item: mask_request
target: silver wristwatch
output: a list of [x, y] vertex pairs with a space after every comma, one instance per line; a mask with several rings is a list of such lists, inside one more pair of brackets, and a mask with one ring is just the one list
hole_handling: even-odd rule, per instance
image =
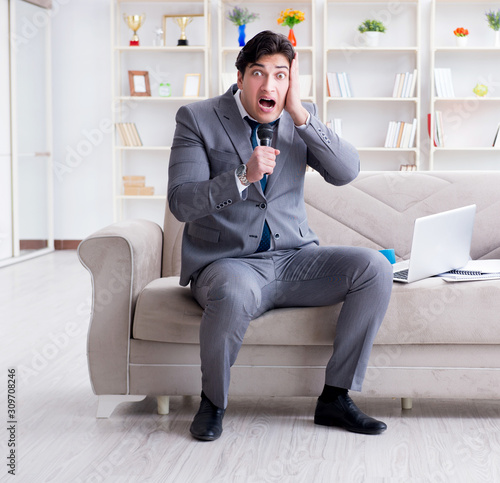
[[242, 164], [236, 168], [236, 175], [240, 181], [244, 186], [249, 186], [251, 183], [247, 180], [246, 176], [247, 172], [247, 168], [245, 164]]

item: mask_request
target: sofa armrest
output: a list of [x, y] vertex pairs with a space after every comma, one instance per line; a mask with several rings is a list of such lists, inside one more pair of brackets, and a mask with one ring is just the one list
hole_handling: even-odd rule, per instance
[[96, 394], [129, 394], [128, 374], [129, 350], [133, 316], [137, 299], [143, 288], [151, 281], [161, 277], [161, 268], [163, 237], [161, 228], [155, 223], [145, 220], [131, 220], [113, 224], [94, 233], [82, 241], [78, 248], [78, 255], [81, 262], [90, 273], [92, 282], [92, 306], [87, 345], [87, 349], [90, 377], [93, 389]]

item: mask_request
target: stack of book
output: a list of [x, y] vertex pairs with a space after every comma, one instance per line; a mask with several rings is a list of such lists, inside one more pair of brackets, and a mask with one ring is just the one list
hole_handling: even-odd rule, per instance
[[353, 97], [352, 92], [350, 85], [349, 78], [346, 72], [341, 72], [335, 73], [327, 73], [327, 81], [328, 97]]
[[412, 72], [400, 73], [396, 74], [392, 97], [399, 98], [413, 98], [415, 94], [415, 90], [417, 77], [417, 71], [416, 69]]
[[400, 171], [417, 171], [417, 166], [414, 164], [410, 164], [406, 165], [400, 165]]
[[413, 119], [413, 123], [398, 121], [391, 121], [388, 128], [384, 147], [389, 148], [414, 148], [417, 125], [417, 119]]
[[455, 96], [452, 80], [451, 69], [447, 68], [434, 68], [435, 76], [434, 74], [435, 80], [436, 96], [442, 98], [454, 98]]
[[342, 137], [342, 119], [338, 118], [334, 118], [333, 120], [327, 121], [326, 126], [329, 128], [340, 137]]
[[124, 196], [139, 196], [154, 195], [154, 187], [149, 186], [145, 186], [145, 176], [123, 176]]
[[142, 146], [142, 142], [138, 133], [135, 123], [116, 123], [116, 127], [121, 141], [123, 145], [128, 147], [133, 146], [133, 147]]

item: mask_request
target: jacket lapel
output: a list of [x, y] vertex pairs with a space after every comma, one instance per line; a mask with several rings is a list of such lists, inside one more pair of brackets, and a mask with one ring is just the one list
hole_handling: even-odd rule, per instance
[[[250, 139], [251, 132], [248, 124], [242, 119], [235, 101], [233, 98], [233, 86], [221, 97], [219, 105], [214, 110], [240, 158], [242, 163], [246, 163], [251, 156], [253, 151]], [[244, 137], [247, 137], [247, 142], [245, 142]], [[246, 134], [242, 138], [242, 132]]]
[[280, 152], [276, 159], [276, 165], [272, 175], [268, 177], [266, 189], [266, 197], [269, 197], [272, 190], [286, 161], [289, 157], [294, 135], [295, 128], [292, 119], [285, 111], [279, 121], [276, 143], [276, 147]]

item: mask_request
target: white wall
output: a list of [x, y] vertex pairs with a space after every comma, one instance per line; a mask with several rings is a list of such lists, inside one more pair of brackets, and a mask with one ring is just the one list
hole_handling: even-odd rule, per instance
[[[108, 0], [54, 0], [53, 29], [52, 47], [53, 51], [54, 114], [55, 214], [55, 239], [79, 239], [112, 222], [112, 155], [110, 126], [112, 102], [111, 93], [110, 5]], [[421, 136], [422, 144], [421, 163], [425, 168], [428, 158], [428, 142], [426, 116], [429, 111], [430, 86], [429, 59], [429, 25], [431, 0], [422, 0], [422, 71]], [[323, 12], [324, 0], [316, 0], [316, 43], [318, 50], [316, 58], [320, 81], [317, 90], [317, 103], [321, 106], [322, 81]], [[217, 21], [216, 2], [212, 4], [213, 59], [212, 73], [218, 72], [217, 57]], [[218, 93], [217, 76], [213, 74], [212, 85], [212, 94]], [[154, 24], [146, 22], [142, 29], [149, 30], [154, 29]], [[359, 6], [361, 18], [365, 16], [365, 11]]]
[[52, 33], [54, 168], [54, 198], [55, 222], [54, 231], [55, 239], [82, 239], [94, 231], [112, 222], [113, 214], [112, 206], [111, 91], [110, 9], [109, 0], [53, 0]]

